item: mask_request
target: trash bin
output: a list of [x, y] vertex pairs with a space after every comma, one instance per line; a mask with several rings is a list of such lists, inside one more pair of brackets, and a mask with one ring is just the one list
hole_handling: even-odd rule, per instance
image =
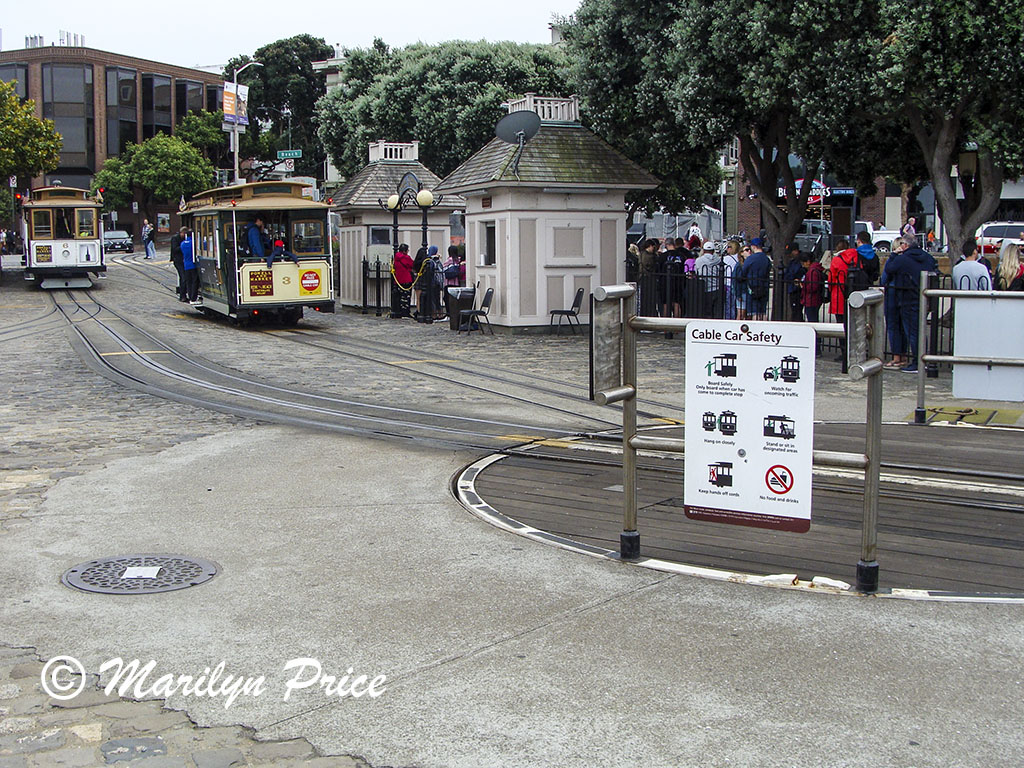
[[474, 287], [449, 287], [447, 290], [449, 298], [449, 315], [450, 329], [455, 331], [459, 330], [461, 311], [473, 309], [475, 295], [475, 291]]

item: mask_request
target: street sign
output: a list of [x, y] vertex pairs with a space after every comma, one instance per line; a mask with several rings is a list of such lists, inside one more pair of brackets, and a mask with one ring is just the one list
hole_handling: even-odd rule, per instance
[[290, 172], [294, 171], [295, 165], [294, 159], [288, 159], [284, 161], [283, 167], [285, 171]]
[[17, 185], [17, 176], [12, 174], [9, 178], [9, 186], [14, 189]]
[[733, 321], [692, 321], [686, 328], [686, 396], [684, 507], [687, 518], [804, 533], [810, 528], [814, 396], [815, 330], [798, 324]]
[[132, 204], [132, 213], [134, 214], [138, 214], [139, 212], [139, 205], [137, 201], [133, 201]]
[[279, 160], [290, 159], [300, 159], [302, 156], [302, 149], [290, 149], [286, 150], [277, 150], [277, 157]]

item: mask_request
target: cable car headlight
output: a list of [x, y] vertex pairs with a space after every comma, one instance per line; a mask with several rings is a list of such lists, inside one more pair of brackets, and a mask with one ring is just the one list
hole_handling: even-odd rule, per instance
[[71, 255], [69, 250], [65, 248], [62, 252], [62, 256], [65, 258], [70, 258]]

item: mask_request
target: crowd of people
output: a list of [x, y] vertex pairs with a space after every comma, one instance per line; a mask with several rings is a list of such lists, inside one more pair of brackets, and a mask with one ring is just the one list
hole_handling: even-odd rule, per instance
[[[763, 237], [729, 239], [724, 242], [702, 241], [689, 231], [686, 238], [648, 239], [630, 247], [627, 257], [627, 279], [638, 283], [639, 314], [646, 316], [768, 320], [772, 291], [784, 294], [774, 305], [783, 309], [780, 319], [811, 322], [826, 320], [844, 323], [850, 293], [880, 284], [885, 290], [885, 311], [891, 359], [885, 365], [909, 373], [917, 373], [921, 273], [938, 271], [934, 256], [920, 244], [911, 218], [895, 240], [883, 266], [883, 256], [876, 252], [868, 232], [860, 232], [853, 243], [842, 237], [820, 259], [792, 244], [786, 248], [779, 271], [774, 268]], [[1008, 241], [1002, 246], [996, 266], [980, 255], [973, 239], [965, 245], [952, 270], [954, 288], [976, 290], [1024, 290], [1024, 268], [1018, 246]]]
[[446, 260], [441, 261], [437, 246], [421, 247], [414, 258], [409, 253], [409, 245], [402, 243], [395, 252], [392, 267], [392, 290], [390, 318], [397, 319], [411, 317], [421, 323], [430, 323], [449, 316], [452, 311], [451, 296], [447, 288], [464, 286], [466, 279], [466, 267], [464, 258], [457, 246], [452, 245], [448, 247]]

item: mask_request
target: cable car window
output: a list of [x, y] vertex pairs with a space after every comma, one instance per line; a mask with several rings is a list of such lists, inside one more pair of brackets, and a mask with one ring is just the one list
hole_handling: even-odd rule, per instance
[[32, 217], [33, 239], [52, 239], [53, 235], [51, 217], [51, 212], [48, 210], [36, 210], [32, 212]]
[[297, 221], [293, 223], [291, 249], [295, 254], [324, 254], [323, 222], [314, 220], [312, 221]]
[[263, 187], [257, 187], [252, 189], [253, 196], [278, 195], [294, 196], [292, 185], [270, 185]]
[[55, 228], [55, 235], [57, 239], [69, 239], [74, 237], [74, 232], [73, 209], [65, 208], [58, 208], [54, 210]]
[[85, 239], [92, 239], [96, 237], [96, 222], [95, 211], [91, 209], [78, 209], [76, 212], [78, 237]]

